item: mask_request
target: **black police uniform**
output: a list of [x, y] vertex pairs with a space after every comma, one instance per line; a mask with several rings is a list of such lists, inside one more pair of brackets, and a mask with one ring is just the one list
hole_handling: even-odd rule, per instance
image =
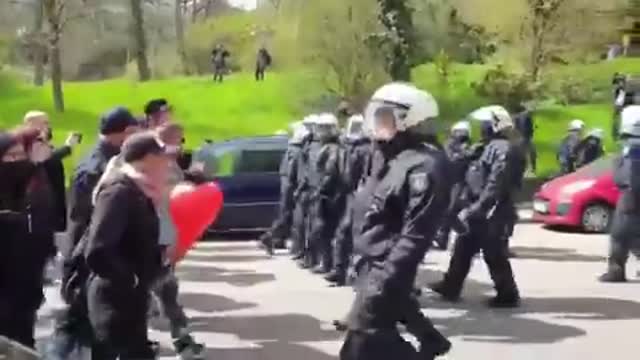
[[505, 229], [512, 217], [514, 205], [512, 192], [520, 185], [524, 169], [522, 165], [521, 153], [518, 148], [499, 134], [486, 146], [480, 158], [469, 167], [465, 181], [469, 198], [472, 202], [465, 210], [468, 214], [469, 232], [460, 236], [455, 246], [448, 270], [442, 282], [432, 287], [447, 299], [454, 300], [460, 296], [463, 284], [469, 272], [473, 257], [481, 250], [488, 267], [498, 295], [493, 301], [497, 307], [502, 303], [513, 303], [519, 301], [519, 295], [503, 240]]
[[344, 207], [343, 185], [340, 172], [341, 154], [338, 138], [334, 136], [319, 141], [320, 147], [315, 156], [315, 141], [312, 145], [310, 158], [311, 162], [311, 205], [309, 217], [310, 230], [309, 241], [312, 251], [316, 254], [318, 266], [313, 271], [317, 273], [327, 273], [331, 271], [332, 265], [332, 248], [331, 243], [342, 214]]
[[453, 184], [449, 207], [448, 206], [447, 214], [444, 219], [435, 241], [438, 248], [445, 249], [448, 247], [449, 235], [454, 218], [457, 214], [456, 210], [459, 198], [463, 185], [464, 175], [471, 160], [469, 149], [469, 137], [452, 136], [445, 145], [445, 152], [452, 166], [451, 172], [452, 176], [451, 181]]
[[383, 145], [380, 151], [384, 156], [382, 161], [374, 160], [372, 174], [355, 196], [353, 210], [354, 254], [359, 257], [357, 289], [357, 294], [348, 317], [348, 333], [340, 355], [341, 360], [414, 359], [417, 355], [414, 349], [400, 337], [396, 327], [398, 322], [405, 322], [409, 331], [421, 340], [423, 354], [441, 354], [443, 348], [448, 349], [449, 345], [422, 314], [417, 301], [412, 295], [418, 268], [439, 226], [443, 213], [442, 209], [447, 206], [451, 187], [448, 175], [446, 156], [433, 147], [423, 144], [411, 134], [405, 132], [397, 134], [392, 141]]
[[345, 190], [346, 198], [344, 209], [344, 213], [336, 231], [333, 247], [333, 271], [327, 275], [327, 280], [338, 283], [338, 285], [344, 285], [349, 265], [349, 260], [353, 249], [352, 224], [352, 217], [353, 199], [360, 183], [368, 176], [370, 163], [370, 159], [372, 155], [372, 145], [370, 139], [364, 137], [353, 139], [345, 139], [344, 161], [344, 165], [341, 171]]
[[622, 155], [614, 160], [614, 180], [621, 193], [616, 208], [611, 229], [608, 263], [608, 271], [599, 280], [607, 282], [621, 282], [626, 281], [626, 264], [629, 255], [630, 249], [634, 249], [636, 256], [640, 255], [639, 249], [640, 229], [640, 141], [633, 139], [626, 145]]
[[283, 245], [285, 240], [291, 236], [291, 231], [293, 214], [295, 207], [294, 194], [297, 187], [297, 161], [299, 154], [302, 150], [302, 144], [289, 144], [281, 162], [279, 171], [280, 177], [280, 199], [278, 216], [272, 225], [270, 230], [261, 236], [260, 240], [270, 253], [275, 245]]
[[576, 150], [581, 141], [580, 137], [578, 133], [572, 131], [563, 139], [561, 143], [557, 154], [557, 158], [559, 162], [561, 174], [567, 174], [575, 171], [576, 167]]
[[579, 168], [588, 164], [596, 160], [604, 155], [604, 150], [602, 142], [598, 137], [592, 136], [588, 136], [580, 142], [576, 149], [576, 168]]
[[[294, 260], [304, 259], [308, 252], [307, 235], [307, 226], [306, 222], [309, 206], [309, 152], [312, 136], [310, 135], [304, 140], [300, 151], [295, 158], [296, 176], [296, 187], [294, 193], [294, 201], [295, 205], [292, 222], [292, 235], [294, 254]], [[300, 265], [304, 265], [303, 261]]]

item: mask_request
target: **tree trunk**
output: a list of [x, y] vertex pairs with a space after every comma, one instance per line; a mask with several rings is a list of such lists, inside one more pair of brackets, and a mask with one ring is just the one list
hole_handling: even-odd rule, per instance
[[49, 57], [53, 97], [54, 104], [56, 111], [60, 112], [64, 112], [65, 108], [64, 101], [64, 97], [62, 83], [62, 74], [61, 57], [59, 45], [59, 39], [57, 39], [50, 44], [50, 53]]
[[177, 43], [177, 47], [178, 55], [181, 61], [182, 73], [186, 75], [189, 73], [187, 57], [186, 50], [184, 30], [184, 22], [182, 8], [182, 4], [183, 0], [175, 0], [175, 22]]
[[196, 0], [192, 0], [191, 5], [191, 22], [194, 23], [195, 23], [197, 19], [198, 7], [198, 1]]
[[144, 30], [144, 18], [141, 0], [130, 0], [132, 17], [132, 27], [135, 44], [135, 52], [139, 76], [139, 81], [148, 81], [151, 77], [151, 73], [147, 56], [147, 47], [146, 38]]
[[34, 85], [38, 86], [42, 86], [44, 82], [46, 49], [47, 49], [46, 45], [42, 43], [42, 34], [44, 22], [44, 9], [42, 0], [37, 0], [34, 6], [34, 26], [33, 30], [34, 38], [34, 51], [33, 55], [34, 73]]

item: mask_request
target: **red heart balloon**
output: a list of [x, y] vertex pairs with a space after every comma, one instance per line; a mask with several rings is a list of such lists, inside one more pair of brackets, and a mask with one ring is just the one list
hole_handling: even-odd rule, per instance
[[194, 245], [199, 238], [216, 219], [222, 207], [223, 201], [223, 193], [215, 183], [206, 183], [179, 191], [171, 196], [170, 207], [170, 213], [176, 227], [177, 233], [177, 241], [172, 260], [174, 264], [181, 260]]

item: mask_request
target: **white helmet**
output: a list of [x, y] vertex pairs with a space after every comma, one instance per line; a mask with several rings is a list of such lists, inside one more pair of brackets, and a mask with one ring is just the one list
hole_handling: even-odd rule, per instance
[[310, 133], [306, 126], [304, 126], [302, 122], [298, 122], [291, 124], [292, 134], [289, 140], [289, 144], [296, 144], [298, 145], [303, 143], [305, 138], [310, 134]]
[[467, 121], [459, 121], [454, 124], [451, 129], [451, 133], [453, 134], [459, 132], [465, 132], [468, 136], [471, 132], [471, 126], [469, 122]]
[[309, 114], [309, 115], [303, 118], [302, 122], [303, 126], [305, 126], [309, 132], [311, 132], [318, 116], [317, 114]]
[[476, 110], [469, 115], [470, 118], [481, 121], [490, 121], [494, 132], [499, 132], [506, 129], [514, 127], [513, 121], [508, 111], [504, 107], [497, 105], [493, 105], [480, 108]]
[[364, 134], [364, 129], [363, 125], [364, 121], [364, 115], [354, 115], [349, 118], [347, 122], [347, 125], [344, 131], [346, 137], [352, 139], [356, 139], [361, 138]]
[[621, 118], [620, 135], [625, 135], [633, 137], [640, 137], [640, 105], [630, 105], [622, 110], [621, 114]]
[[585, 125], [585, 124], [582, 120], [576, 119], [575, 119], [571, 121], [569, 125], [569, 131], [580, 131], [584, 129]]
[[375, 128], [376, 118], [385, 112], [393, 116], [395, 123], [395, 129], [399, 132], [403, 132], [424, 122], [436, 118], [439, 114], [439, 107], [432, 95], [410, 84], [394, 82], [386, 85], [380, 88], [375, 92], [370, 100], [365, 113], [365, 123], [371, 123], [367, 125]]
[[324, 138], [329, 137], [336, 136], [338, 132], [338, 121], [337, 117], [333, 114], [329, 113], [324, 113], [315, 117], [313, 133], [320, 138]]
[[604, 131], [600, 128], [594, 128], [596, 129], [592, 129], [587, 135], [587, 137], [591, 137], [596, 138], [602, 140], [604, 137]]

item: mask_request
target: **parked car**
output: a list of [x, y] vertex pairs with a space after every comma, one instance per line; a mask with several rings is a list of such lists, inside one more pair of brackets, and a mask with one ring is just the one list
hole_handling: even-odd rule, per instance
[[588, 232], [606, 233], [610, 227], [616, 202], [619, 196], [619, 191], [613, 180], [613, 166], [614, 154], [597, 160], [590, 164], [583, 167], [572, 173], [554, 179], [544, 184], [534, 196], [533, 206], [534, 210], [533, 220], [541, 222], [547, 225], [560, 225], [578, 228]]
[[204, 145], [193, 154], [193, 162], [204, 164], [204, 173], [220, 186], [224, 196], [223, 208], [215, 223], [210, 230], [214, 232], [241, 231], [257, 231], [264, 230], [270, 227], [278, 212], [280, 193], [279, 165], [287, 147], [288, 140], [287, 136], [266, 136], [264, 137], [240, 138], [218, 143], [209, 142]]

